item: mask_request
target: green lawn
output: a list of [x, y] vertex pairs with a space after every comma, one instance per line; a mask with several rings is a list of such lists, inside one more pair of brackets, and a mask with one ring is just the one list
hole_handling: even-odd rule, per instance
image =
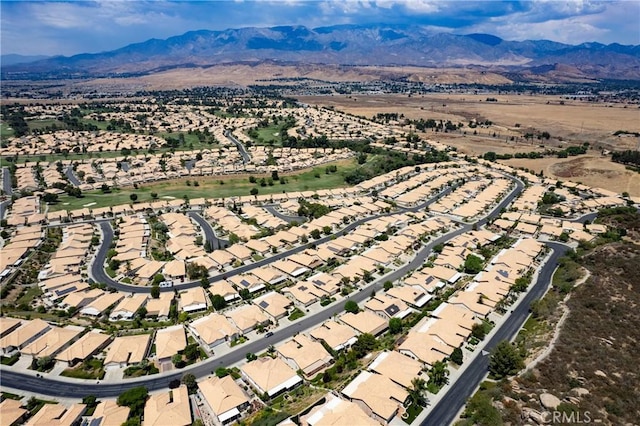
[[295, 308], [288, 318], [290, 321], [294, 321], [305, 316], [305, 313], [301, 310], [299, 308]]
[[[235, 177], [223, 176], [214, 178], [208, 177], [202, 177], [190, 178], [191, 186], [186, 186], [186, 179], [166, 181], [141, 186], [136, 190], [130, 187], [121, 189], [105, 194], [100, 191], [86, 192], [82, 198], [78, 198], [61, 195], [57, 204], [49, 206], [50, 211], [81, 209], [90, 203], [89, 208], [97, 208], [131, 203], [130, 195], [136, 193], [138, 202], [147, 202], [152, 201], [151, 193], [157, 193], [159, 199], [166, 197], [173, 197], [181, 200], [185, 195], [191, 199], [203, 197], [210, 199], [237, 196], [249, 196], [252, 188], [258, 188], [258, 194], [272, 194], [276, 193], [326, 189], [349, 186], [344, 183], [344, 176], [357, 167], [356, 161], [351, 159], [327, 164], [299, 174], [284, 176], [287, 182], [283, 184], [276, 182], [271, 186], [262, 187], [258, 184], [249, 183], [248, 177]], [[325, 168], [330, 164], [336, 164], [339, 170], [335, 173], [325, 175]], [[199, 187], [193, 185], [194, 180], [198, 182]]]
[[267, 127], [257, 128], [257, 137], [251, 139], [257, 144], [260, 145], [281, 146], [281, 136], [283, 125], [281, 124], [276, 125], [272, 124]]
[[407, 416], [406, 418], [402, 417], [402, 419], [405, 423], [410, 424], [411, 424], [422, 411], [423, 407], [416, 405], [412, 403], [406, 410]]
[[33, 300], [34, 299], [39, 296], [42, 295], [42, 291], [40, 287], [38, 285], [34, 285], [30, 287], [29, 288], [24, 295], [17, 300], [18, 305], [23, 303], [30, 304]]
[[5, 138], [12, 137], [14, 134], [13, 129], [6, 123], [0, 123], [0, 138], [4, 139]]

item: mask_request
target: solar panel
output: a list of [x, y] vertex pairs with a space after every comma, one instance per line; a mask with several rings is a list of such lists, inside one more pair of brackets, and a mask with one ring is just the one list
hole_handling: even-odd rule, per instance
[[246, 287], [251, 285], [250, 284], [250, 283], [244, 279], [242, 281], [241, 279], [241, 284]]
[[393, 304], [386, 308], [385, 311], [386, 312], [390, 315], [394, 315], [399, 312], [400, 309], [399, 309], [397, 305]]
[[74, 286], [72, 287], [71, 287], [61, 291], [55, 291], [57, 296], [63, 296], [72, 292], [74, 292], [78, 289], [76, 288], [78, 287]]
[[308, 289], [307, 287], [303, 285], [304, 286], [300, 286], [299, 289], [303, 291], [307, 291]]
[[261, 301], [259, 304], [259, 306], [263, 308], [267, 308], [269, 305], [269, 303], [265, 301]]

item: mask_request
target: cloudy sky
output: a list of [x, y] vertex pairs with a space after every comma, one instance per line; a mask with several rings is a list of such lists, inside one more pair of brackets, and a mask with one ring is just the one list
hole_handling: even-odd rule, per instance
[[640, 0], [601, 1], [581, 0], [552, 1], [548, 0], [516, 1], [407, 0], [403, 1], [383, 0], [375, 1], [337, 0], [264, 0], [174, 1], [158, 0], [146, 1], [124, 0], [72, 1], [24, 1], [2, 0], [0, 4], [1, 18], [1, 54], [15, 53], [27, 55], [68, 55], [106, 51], [152, 38], [165, 38], [192, 30], [206, 29], [215, 30], [252, 26], [303, 25], [311, 28], [340, 24], [357, 24], [378, 23], [423, 25], [440, 31], [461, 34], [477, 32], [490, 33], [509, 40], [544, 39], [574, 44], [590, 41], [605, 43], [640, 44]]

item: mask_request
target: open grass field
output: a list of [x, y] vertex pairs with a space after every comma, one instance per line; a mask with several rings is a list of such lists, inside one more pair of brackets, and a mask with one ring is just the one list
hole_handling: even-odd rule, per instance
[[[330, 163], [293, 174], [281, 175], [286, 181], [285, 185], [275, 181], [272, 187], [268, 185], [264, 187], [249, 182], [248, 175], [198, 177], [153, 183], [141, 186], [136, 190], [132, 188], [121, 189], [105, 194], [100, 191], [85, 192], [83, 198], [61, 196], [59, 202], [49, 206], [49, 211], [68, 210], [80, 209], [84, 207], [97, 208], [131, 203], [130, 194], [137, 194], [137, 202], [147, 202], [152, 201], [151, 193], [156, 193], [159, 199], [182, 199], [185, 195], [190, 199], [203, 197], [208, 198], [224, 198], [236, 196], [249, 196], [252, 188], [257, 188], [260, 195], [287, 192], [327, 189], [349, 186], [344, 181], [345, 175], [357, 167], [356, 159], [348, 159]], [[328, 165], [337, 165], [337, 173], [326, 174], [325, 170]], [[259, 181], [261, 177], [267, 178], [271, 176], [254, 174]], [[198, 186], [194, 186], [194, 181], [198, 181]], [[187, 180], [191, 183], [188, 187]]]

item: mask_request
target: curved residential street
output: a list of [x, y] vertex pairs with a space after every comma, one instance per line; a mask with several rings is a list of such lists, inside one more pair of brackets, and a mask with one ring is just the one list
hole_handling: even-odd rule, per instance
[[[183, 369], [169, 373], [124, 380], [118, 383], [99, 383], [95, 381], [78, 380], [74, 379], [37, 377], [31, 374], [12, 371], [4, 366], [0, 368], [3, 386], [15, 389], [64, 397], [81, 398], [90, 394], [100, 397], [115, 397], [127, 389], [138, 386], [145, 386], [150, 390], [166, 388], [171, 381], [181, 378], [185, 373], [190, 373], [199, 378], [209, 375], [219, 366], [228, 366], [243, 360], [247, 352], [258, 353], [277, 342], [283, 341], [328, 319], [344, 310], [344, 304], [348, 299], [360, 303], [370, 296], [372, 290], [376, 291], [382, 288], [384, 281], [394, 281], [399, 279], [411, 270], [420, 267], [428, 257], [433, 247], [472, 229], [475, 224], [463, 224], [454, 230], [431, 241], [418, 251], [414, 259], [396, 270], [369, 284], [366, 288], [328, 306], [319, 312], [304, 317], [289, 326], [276, 330], [271, 337], [251, 340], [240, 346], [235, 350], [221, 356], [214, 356], [206, 360]], [[150, 293], [150, 288], [128, 285], [114, 281], [105, 273], [103, 263], [113, 237], [113, 231], [108, 221], [99, 222], [103, 233], [103, 243], [99, 249], [91, 269], [94, 277], [122, 291]], [[226, 276], [242, 273], [305, 249], [308, 244], [226, 273]], [[519, 195], [523, 188], [523, 184], [515, 179], [516, 187], [483, 219], [476, 223], [484, 223], [487, 219], [496, 215]], [[398, 212], [383, 214], [353, 222], [340, 232], [348, 231], [376, 217], [387, 216]], [[421, 210], [449, 192], [443, 191], [428, 201], [410, 210]], [[177, 284], [171, 291], [199, 286], [199, 282]], [[314, 242], [319, 243], [330, 240], [332, 236], [327, 236]], [[223, 279], [223, 274], [210, 278], [211, 282]]]

